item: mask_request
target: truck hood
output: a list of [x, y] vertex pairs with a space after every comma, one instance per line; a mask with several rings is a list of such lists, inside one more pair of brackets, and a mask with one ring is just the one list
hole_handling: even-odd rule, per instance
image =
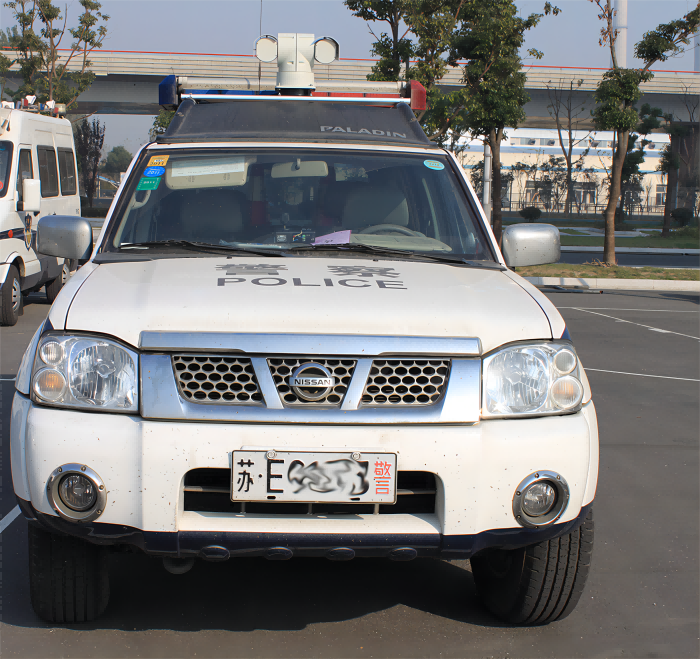
[[262, 333], [342, 334], [480, 338], [484, 353], [511, 341], [552, 338], [550, 322], [540, 306], [508, 272], [421, 262], [303, 257], [219, 257], [160, 259], [149, 261], [98, 264], [80, 287], [70, 305], [65, 324], [66, 330], [94, 332], [113, 336], [138, 347], [141, 331]]

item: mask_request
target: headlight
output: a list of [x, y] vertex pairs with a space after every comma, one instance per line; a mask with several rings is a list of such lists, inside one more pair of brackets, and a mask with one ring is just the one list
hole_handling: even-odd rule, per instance
[[575, 351], [569, 343], [537, 342], [538, 343], [515, 345], [502, 349], [488, 356], [484, 361], [482, 417], [502, 417], [524, 415], [530, 416], [560, 413], [577, 409], [583, 397], [583, 387], [579, 378], [579, 364]]
[[138, 354], [115, 342], [106, 339], [55, 334], [48, 334], [41, 338], [35, 359], [32, 381], [32, 396], [38, 402], [65, 407], [126, 412], [136, 412], [138, 408]]

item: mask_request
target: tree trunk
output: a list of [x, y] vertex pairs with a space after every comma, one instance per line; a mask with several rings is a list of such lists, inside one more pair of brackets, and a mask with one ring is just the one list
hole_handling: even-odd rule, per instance
[[566, 183], [567, 190], [565, 206], [565, 213], [569, 216], [571, 212], [572, 196], [573, 198], [572, 190], [573, 186], [572, 175], [572, 166], [570, 160], [567, 164], [567, 168]]
[[500, 148], [503, 129], [499, 128], [498, 130], [490, 130], [489, 138], [492, 154], [492, 228], [496, 239], [499, 244], [501, 243], [502, 223], [501, 198], [502, 190]]
[[[676, 191], [678, 180], [679, 170], [673, 167], [667, 174], [667, 183], [666, 196], [664, 208], [664, 219], [661, 237], [669, 237], [671, 225], [671, 212], [676, 206]], [[677, 150], [677, 139], [675, 144], [672, 136], [671, 143], [672, 154], [675, 145]]]
[[603, 261], [608, 264], [612, 265], [616, 265], [615, 244], [615, 214], [617, 203], [620, 197], [621, 187], [621, 179], [623, 166], [627, 150], [629, 131], [616, 132], [617, 139], [617, 143], [613, 152], [613, 162], [611, 167], [609, 197], [605, 212], [605, 228], [604, 251]]

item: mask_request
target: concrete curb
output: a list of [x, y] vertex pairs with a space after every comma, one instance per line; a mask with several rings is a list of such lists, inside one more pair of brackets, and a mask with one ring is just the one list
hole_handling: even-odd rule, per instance
[[[616, 247], [616, 253], [635, 254], [689, 256], [695, 256], [700, 255], [700, 249], [681, 249], [659, 248]], [[561, 252], [578, 252], [603, 253], [604, 248], [595, 246], [561, 246]]]
[[586, 288], [604, 290], [648, 290], [671, 291], [700, 292], [700, 281], [662, 280], [640, 279], [623, 279], [544, 277], [524, 277], [527, 281], [536, 286], [553, 286]]

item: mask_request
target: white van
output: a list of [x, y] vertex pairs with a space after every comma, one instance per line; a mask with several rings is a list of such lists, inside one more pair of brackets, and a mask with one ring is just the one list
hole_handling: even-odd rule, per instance
[[39, 215], [80, 215], [80, 203], [73, 136], [70, 122], [65, 119], [41, 115], [30, 110], [1, 108], [0, 116], [0, 325], [15, 325], [21, 312], [23, 293], [39, 290], [43, 285], [50, 303], [54, 300], [69, 275], [68, 261], [36, 253], [36, 222]]

